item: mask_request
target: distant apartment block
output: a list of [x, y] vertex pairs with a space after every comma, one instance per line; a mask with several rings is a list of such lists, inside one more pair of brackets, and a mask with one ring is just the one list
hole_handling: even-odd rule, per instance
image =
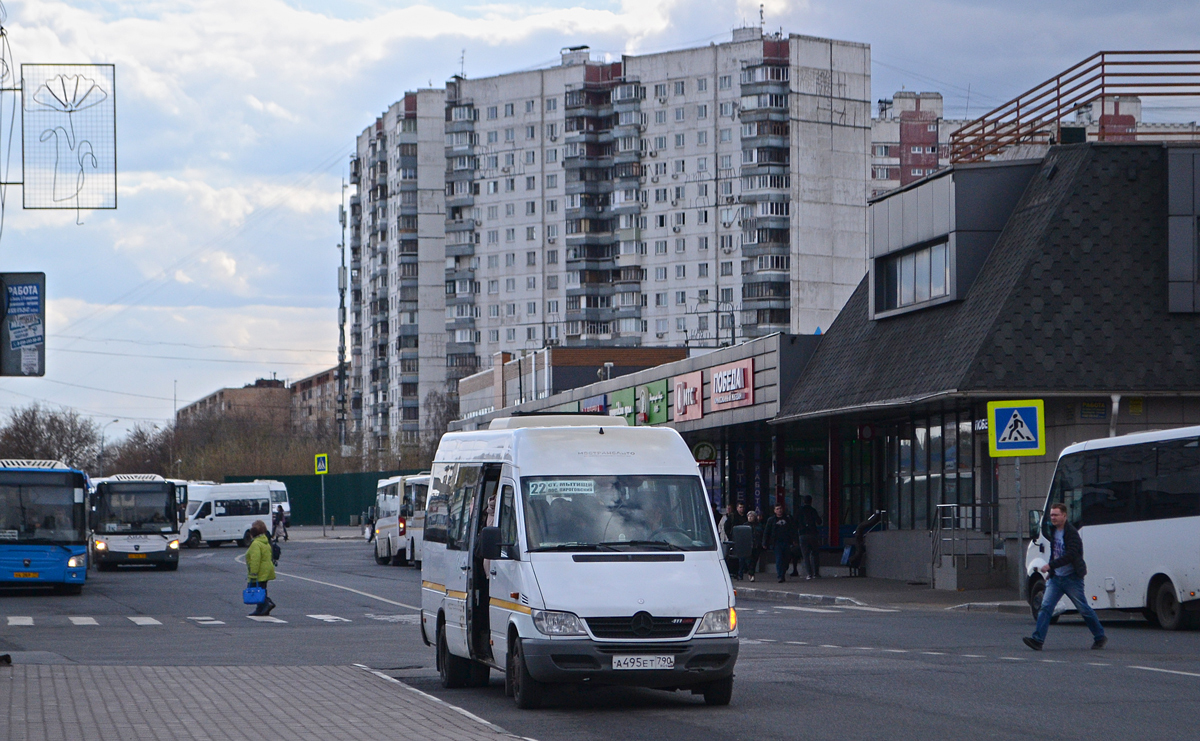
[[969, 121], [943, 118], [943, 98], [940, 93], [900, 91], [895, 93], [892, 98], [878, 101], [878, 114], [872, 125], [871, 176], [869, 190], [870, 197], [875, 197], [923, 178], [949, 166], [950, 162], [949, 137]]
[[772, 35], [752, 28], [735, 30], [730, 42], [597, 62], [584, 47], [565, 50], [554, 67], [478, 78], [452, 77], [445, 89], [410, 92], [361, 134], [352, 167], [351, 232], [351, 417], [372, 451], [416, 442], [436, 430], [427, 401], [456, 400], [458, 380], [488, 366], [497, 353], [519, 354], [547, 347], [721, 346], [780, 331], [809, 334], [828, 327], [866, 270], [867, 220], [872, 132], [869, 45], [796, 35]]
[[291, 428], [292, 413], [291, 394], [284, 381], [276, 379], [257, 379], [254, 383], [238, 388], [224, 388], [179, 409], [176, 414], [176, 424], [212, 418], [244, 419], [267, 423], [281, 432], [288, 432]]
[[293, 432], [313, 436], [333, 436], [336, 432], [337, 368], [335, 367], [290, 383], [289, 389], [291, 396], [291, 425]]

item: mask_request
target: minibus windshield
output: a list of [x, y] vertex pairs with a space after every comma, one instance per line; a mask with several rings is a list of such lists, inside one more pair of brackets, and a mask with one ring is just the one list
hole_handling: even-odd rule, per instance
[[565, 476], [522, 477], [523, 504], [529, 549], [533, 551], [564, 550], [626, 550], [630, 549], [713, 550], [716, 546], [708, 503], [698, 476]]

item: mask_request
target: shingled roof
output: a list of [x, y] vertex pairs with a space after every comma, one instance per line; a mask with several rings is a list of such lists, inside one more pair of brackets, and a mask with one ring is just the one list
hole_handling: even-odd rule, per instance
[[1156, 144], [1083, 144], [1052, 147], [1039, 174], [1033, 177], [967, 295], [961, 301], [878, 320], [869, 319], [868, 278], [864, 278], [832, 325], [776, 418], [776, 422], [907, 403], [944, 396], [1003, 397], [1030, 393], [1055, 394], [1115, 393], [1142, 394], [1200, 392], [1200, 315], [1167, 313], [1167, 239], [1166, 148]]

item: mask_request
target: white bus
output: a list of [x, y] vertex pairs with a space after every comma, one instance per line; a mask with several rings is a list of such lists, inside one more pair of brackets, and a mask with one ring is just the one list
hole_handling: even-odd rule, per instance
[[178, 510], [175, 485], [156, 474], [120, 474], [94, 480], [91, 546], [92, 561], [103, 571], [116, 569], [118, 565], [154, 565], [161, 569], [176, 570], [179, 562], [179, 543]]
[[[1084, 593], [1094, 609], [1137, 612], [1161, 627], [1173, 631], [1200, 619], [1200, 426], [1098, 439], [1069, 446], [1061, 454], [1043, 511], [1031, 511], [1031, 541], [1025, 559], [1030, 606], [1036, 616], [1046, 586], [1039, 568], [1051, 559], [1049, 507], [1058, 502], [1068, 507], [1068, 520], [1080, 531], [1087, 568]], [[1060, 614], [1072, 605], [1065, 595], [1055, 611]]]
[[272, 498], [268, 482], [259, 481], [248, 483], [213, 484], [190, 483], [188, 490], [188, 518], [180, 528], [186, 547], [195, 548], [203, 541], [210, 547], [217, 547], [226, 542], [234, 542], [244, 547], [250, 545], [250, 528], [254, 521], [261, 520], [270, 528]]
[[404, 492], [401, 507], [401, 514], [406, 517], [406, 528], [408, 543], [408, 561], [417, 568], [421, 568], [426, 510], [426, 505], [430, 481], [429, 473], [406, 477], [404, 484]]
[[492, 668], [505, 673], [506, 690], [521, 708], [538, 707], [549, 684], [582, 686], [625, 685], [701, 693], [707, 705], [729, 704], [738, 646], [734, 593], [697, 463], [679, 433], [667, 427], [628, 427], [623, 418], [565, 415], [493, 420], [488, 430], [444, 434], [434, 459], [425, 525], [421, 626], [423, 641], [436, 646], [436, 664], [444, 687], [485, 686]]
[[391, 477], [378, 482], [373, 525], [374, 557], [377, 564], [402, 565], [421, 562], [421, 546], [423, 539], [425, 498], [428, 487], [428, 474]]

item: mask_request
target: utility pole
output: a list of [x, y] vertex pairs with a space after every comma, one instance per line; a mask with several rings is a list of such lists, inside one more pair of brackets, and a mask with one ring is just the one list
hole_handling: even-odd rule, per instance
[[342, 180], [342, 202], [339, 207], [339, 219], [341, 227], [341, 241], [339, 245], [341, 262], [338, 273], [339, 309], [339, 335], [337, 381], [338, 387], [337, 406], [337, 420], [340, 454], [344, 455], [346, 442], [346, 420], [347, 416], [346, 401], [347, 394], [346, 351], [346, 301], [347, 277], [345, 239], [347, 219], [345, 204], [346, 181]]

